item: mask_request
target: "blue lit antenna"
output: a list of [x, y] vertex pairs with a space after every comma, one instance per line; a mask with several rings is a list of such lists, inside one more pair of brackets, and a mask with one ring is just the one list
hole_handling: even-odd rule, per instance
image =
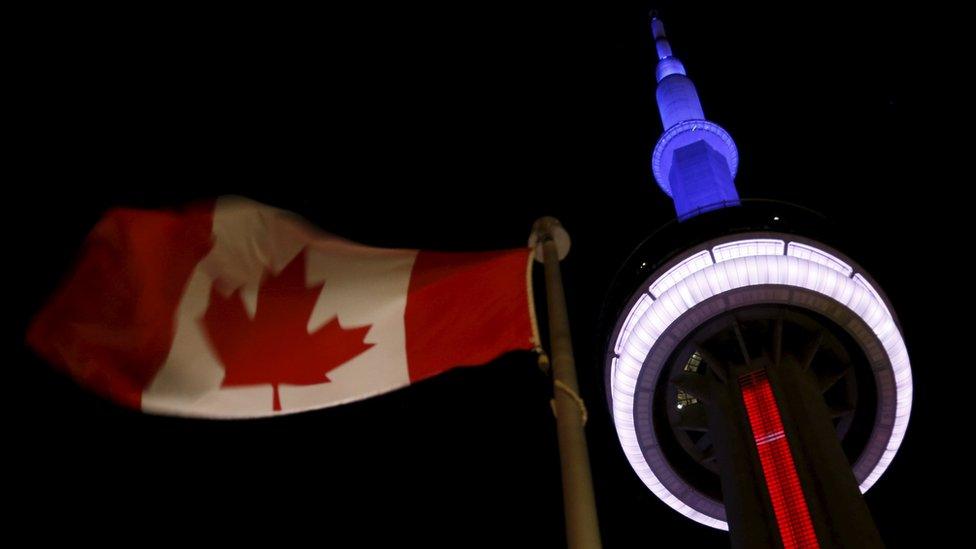
[[705, 119], [696, 89], [680, 60], [674, 56], [666, 36], [663, 23], [651, 12], [651, 27], [659, 60], [656, 67], [656, 99], [665, 132], [656, 144], [652, 158], [652, 171], [661, 189], [673, 199], [678, 218], [684, 220], [706, 211], [737, 205], [740, 200], [733, 181], [738, 167], [738, 152], [732, 137], [720, 126]]

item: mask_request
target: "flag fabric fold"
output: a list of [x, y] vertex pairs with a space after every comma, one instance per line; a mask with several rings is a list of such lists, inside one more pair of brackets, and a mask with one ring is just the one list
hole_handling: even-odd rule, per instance
[[319, 231], [294, 214], [238, 197], [226, 197], [178, 212], [118, 209], [107, 213], [89, 235], [76, 267], [32, 322], [27, 335], [28, 344], [46, 360], [62, 368], [84, 386], [118, 403], [152, 413], [213, 418], [260, 417], [327, 407], [394, 390], [455, 367], [484, 364], [509, 351], [538, 347], [529, 280], [530, 250], [526, 248], [489, 252], [453, 253], [367, 247]]

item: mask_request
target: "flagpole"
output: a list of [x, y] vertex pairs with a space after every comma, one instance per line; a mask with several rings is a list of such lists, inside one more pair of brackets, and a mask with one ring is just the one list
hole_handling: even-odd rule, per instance
[[544, 263], [553, 387], [553, 405], [556, 421], [562, 473], [563, 497], [567, 543], [570, 549], [599, 549], [601, 545], [592, 479], [584, 429], [586, 409], [580, 396], [571, 339], [569, 322], [559, 263], [567, 255], [570, 245], [569, 235], [556, 218], [542, 217], [535, 222], [529, 244], [536, 249], [536, 259]]

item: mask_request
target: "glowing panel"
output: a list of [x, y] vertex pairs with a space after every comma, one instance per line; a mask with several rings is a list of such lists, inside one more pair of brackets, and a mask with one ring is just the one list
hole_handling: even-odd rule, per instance
[[788, 443], [775, 399], [764, 369], [740, 377], [739, 381], [753, 436], [784, 549], [815, 549], [819, 547]]
[[711, 256], [707, 250], [703, 250], [683, 260], [670, 269], [649, 286], [649, 290], [652, 294], [658, 297], [668, 289], [678, 282], [686, 278], [690, 275], [712, 264]]
[[716, 246], [711, 250], [716, 262], [720, 262], [740, 257], [763, 255], [783, 255], [784, 251], [785, 242], [781, 240], [769, 239], [752, 239], [723, 244]]
[[849, 277], [853, 272], [853, 268], [845, 262], [825, 251], [808, 245], [796, 242], [790, 242], [787, 251], [787, 255], [812, 261], [819, 264], [827, 266], [836, 270]]
[[615, 347], [615, 353], [620, 355], [622, 342], [629, 338], [637, 319], [639, 319], [650, 306], [653, 301], [649, 294], [642, 294], [635, 306], [631, 310], [626, 319], [617, 340]]
[[853, 279], [870, 292], [878, 301], [882, 301], [880, 295], [877, 291], [867, 280], [864, 276], [858, 273], [853, 276]]
[[[895, 415], [894, 424], [884, 452], [860, 483], [861, 492], [866, 492], [889, 466], [903, 439], [911, 412], [912, 394], [911, 366], [904, 341], [891, 313], [877, 291], [859, 273], [851, 277], [852, 267], [824, 250], [812, 245], [791, 243], [787, 247], [787, 255], [747, 255], [754, 251], [760, 253], [768, 249], [753, 239], [744, 239], [721, 245], [722, 260], [713, 262], [708, 249], [690, 249], [684, 259], [655, 280], [648, 289], [657, 299], [637, 301], [628, 313], [624, 325], [614, 347], [616, 357], [611, 372], [610, 389], [614, 422], [621, 445], [634, 470], [651, 491], [672, 508], [698, 522], [720, 529], [728, 529], [727, 523], [691, 508], [663, 485], [649, 465], [639, 445], [633, 413], [637, 381], [646, 358], [658, 340], [682, 314], [709, 298], [740, 288], [767, 285], [783, 285], [806, 289], [836, 301], [861, 319], [878, 338], [892, 368], [895, 384]], [[738, 257], [725, 257], [734, 253], [745, 253]]]

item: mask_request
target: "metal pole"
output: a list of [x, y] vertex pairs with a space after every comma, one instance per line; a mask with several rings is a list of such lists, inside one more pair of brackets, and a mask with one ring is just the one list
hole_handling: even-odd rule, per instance
[[599, 549], [601, 545], [589, 459], [583, 427], [583, 407], [578, 395], [579, 391], [559, 262], [569, 252], [569, 237], [556, 218], [544, 217], [536, 221], [530, 242], [537, 250], [537, 260], [541, 258], [544, 263], [555, 412], [562, 473], [563, 498], [567, 540], [570, 549]]

